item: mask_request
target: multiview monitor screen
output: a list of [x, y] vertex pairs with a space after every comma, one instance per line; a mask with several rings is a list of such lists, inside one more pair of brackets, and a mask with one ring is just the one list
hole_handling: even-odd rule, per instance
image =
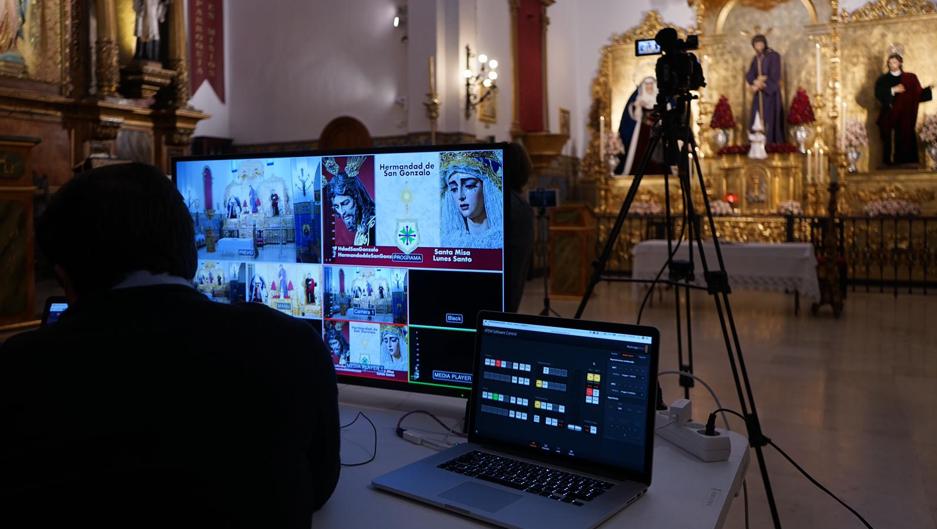
[[[195, 287], [211, 299], [223, 303], [249, 302], [262, 304], [308, 322], [321, 332], [341, 382], [463, 396], [471, 387], [477, 312], [504, 309], [506, 202], [505, 198], [504, 143], [446, 148], [398, 149], [176, 159], [174, 178], [193, 218], [198, 257]], [[271, 351], [276, 349], [277, 336], [270, 336]]]

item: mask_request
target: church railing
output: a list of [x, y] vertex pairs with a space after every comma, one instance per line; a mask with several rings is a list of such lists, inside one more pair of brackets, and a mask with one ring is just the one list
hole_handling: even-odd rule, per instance
[[[819, 259], [831, 258], [843, 261], [846, 283], [852, 291], [904, 293], [927, 293], [937, 287], [937, 217], [878, 217], [856, 216], [838, 217], [835, 224], [839, 256], [826, 256], [821, 243], [825, 216], [740, 215], [716, 217], [715, 222], [721, 240], [729, 242], [809, 242], [814, 245]], [[643, 240], [665, 238], [667, 222], [663, 215], [635, 215], [627, 217], [607, 268], [608, 276], [631, 276], [632, 248]], [[617, 217], [610, 213], [597, 215], [597, 253], [600, 251]], [[678, 213], [672, 220], [671, 230], [675, 235], [681, 232], [683, 220]], [[704, 237], [710, 237], [709, 228], [704, 224]]]

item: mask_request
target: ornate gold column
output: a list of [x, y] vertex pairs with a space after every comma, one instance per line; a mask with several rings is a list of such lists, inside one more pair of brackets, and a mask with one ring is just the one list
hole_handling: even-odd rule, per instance
[[189, 76], [187, 62], [187, 43], [185, 21], [185, 7], [183, 1], [173, 1], [168, 14], [169, 42], [167, 67], [176, 73], [172, 84], [171, 105], [176, 108], [187, 108], [190, 97]]
[[116, 96], [120, 77], [118, 57], [116, 4], [114, 0], [95, 0], [97, 35], [95, 45], [96, 56], [97, 94], [99, 98], [104, 98]]

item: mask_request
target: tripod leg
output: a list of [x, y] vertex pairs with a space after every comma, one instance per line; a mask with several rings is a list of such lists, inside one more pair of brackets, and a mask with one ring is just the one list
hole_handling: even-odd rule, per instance
[[[693, 156], [706, 216], [712, 236], [718, 267], [717, 271], [722, 275], [723, 288], [712, 292], [733, 376], [735, 383], [742, 413], [746, 418], [750, 446], [754, 447], [774, 527], [780, 529], [781, 523], [768, 472], [763, 450], [766, 443], [757, 413], [751, 384], [745, 364], [737, 329], [729, 300], [726, 271], [713, 216], [698, 156]], [[698, 230], [696, 240], [704, 273], [708, 276], [709, 270], [700, 234]], [[687, 139], [695, 154], [696, 145], [691, 133]], [[687, 201], [690, 208], [693, 208], [691, 195]], [[695, 215], [695, 211], [690, 212]]]
[[575, 319], [580, 319], [588, 303], [595, 288], [605, 271], [608, 262], [614, 250], [615, 245], [644, 175], [652, 154], [660, 139], [658, 134], [653, 134], [645, 152], [638, 170], [634, 177], [614, 224], [598, 260], [594, 263], [592, 276], [574, 316]]

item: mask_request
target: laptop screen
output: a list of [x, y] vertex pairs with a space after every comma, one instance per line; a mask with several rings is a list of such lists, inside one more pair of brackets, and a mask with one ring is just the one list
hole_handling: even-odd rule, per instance
[[649, 477], [653, 431], [649, 417], [652, 413], [654, 374], [656, 370], [657, 335], [654, 329], [635, 327], [627, 328], [647, 335], [598, 329], [620, 329], [625, 326], [610, 324], [591, 324], [552, 319], [510, 316], [500, 320], [487, 313], [482, 319], [478, 345], [476, 391], [473, 395], [473, 434], [480, 438], [542, 454], [602, 466], [610, 466]]

